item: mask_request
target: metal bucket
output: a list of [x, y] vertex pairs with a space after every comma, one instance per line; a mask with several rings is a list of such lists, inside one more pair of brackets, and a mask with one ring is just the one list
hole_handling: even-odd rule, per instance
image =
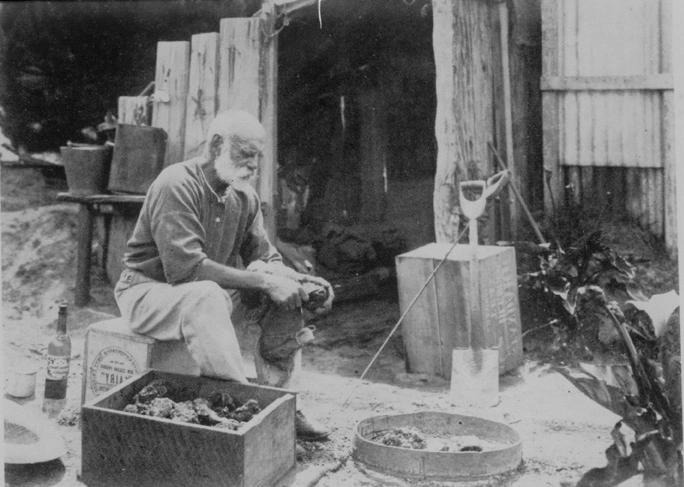
[[81, 196], [105, 193], [107, 188], [112, 157], [112, 148], [108, 146], [91, 145], [87, 146], [61, 146], [61, 153], [70, 194]]
[[13, 397], [20, 398], [25, 398], [33, 396], [35, 394], [36, 382], [36, 378], [38, 370], [38, 366], [32, 364], [20, 363], [13, 366], [8, 370], [6, 382], [6, 393]]

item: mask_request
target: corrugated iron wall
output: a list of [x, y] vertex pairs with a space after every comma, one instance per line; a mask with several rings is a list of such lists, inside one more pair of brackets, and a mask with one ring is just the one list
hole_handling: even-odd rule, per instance
[[562, 202], [569, 184], [573, 189], [572, 196], [576, 202], [600, 206], [610, 214], [626, 213], [655, 234], [665, 238], [668, 247], [676, 250], [674, 187], [674, 160], [671, 117], [673, 84], [671, 73], [671, 0], [544, 0], [542, 7], [543, 43], [543, 91], [545, 144], [545, 166], [551, 170], [555, 180], [549, 195], [558, 204]]

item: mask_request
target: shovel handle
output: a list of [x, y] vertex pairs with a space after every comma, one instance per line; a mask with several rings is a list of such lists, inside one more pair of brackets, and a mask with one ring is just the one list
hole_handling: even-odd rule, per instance
[[[460, 205], [463, 213], [471, 222], [481, 216], [485, 209], [487, 196], [486, 193], [486, 182], [477, 180], [475, 181], [465, 181], [460, 183]], [[464, 196], [464, 191], [469, 189], [481, 191], [481, 195], [475, 200], [469, 200]]]

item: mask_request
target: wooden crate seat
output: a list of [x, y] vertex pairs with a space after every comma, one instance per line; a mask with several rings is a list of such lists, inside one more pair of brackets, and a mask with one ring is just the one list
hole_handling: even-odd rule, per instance
[[89, 326], [86, 332], [85, 342], [82, 402], [87, 402], [126, 380], [151, 368], [168, 372], [193, 375], [199, 375], [199, 367], [190, 354], [183, 340], [161, 341], [132, 332], [127, 322], [122, 318], [116, 318], [95, 323]]

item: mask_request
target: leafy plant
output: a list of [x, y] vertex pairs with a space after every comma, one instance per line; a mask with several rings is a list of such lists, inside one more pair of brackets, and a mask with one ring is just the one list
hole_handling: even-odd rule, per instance
[[[557, 367], [558, 371], [588, 397], [623, 418], [612, 430], [613, 443], [606, 451], [607, 467], [593, 469], [586, 473], [580, 481], [577, 487], [602, 486], [613, 486], [642, 472], [645, 478], [657, 479], [664, 486], [682, 485], [682, 429], [681, 370], [680, 359], [669, 351], [665, 341], [668, 320], [679, 304], [679, 296], [674, 292], [657, 295], [646, 301], [628, 301], [625, 305], [623, 318], [614, 313], [599, 286], [591, 286], [585, 291], [593, 294], [594, 306], [609, 317], [626, 350], [627, 362], [601, 366], [584, 363], [575, 366]], [[620, 427], [624, 424], [634, 431], [634, 441], [630, 442]], [[641, 344], [638, 348], [632, 337], [638, 337]]]
[[[538, 320], [541, 315], [546, 322], [538, 325], [543, 326], [549, 323], [559, 323], [571, 340], [581, 339], [586, 330], [592, 338], [598, 338], [603, 344], [610, 344], [616, 337], [611, 325], [605, 326], [605, 320], [597, 322], [598, 315], [594, 312], [593, 292], [585, 293], [587, 289], [592, 286], [614, 292], [623, 291], [625, 296], [638, 297], [633, 281], [635, 274], [634, 267], [616, 252], [603, 243], [602, 231], [596, 230], [569, 246], [567, 251], [557, 246], [526, 244], [522, 252], [535, 255], [538, 260], [537, 267], [520, 275], [520, 289], [523, 314], [534, 316]], [[620, 313], [615, 302], [610, 304], [612, 312]], [[526, 309], [525, 306], [534, 306], [534, 309]], [[516, 244], [516, 249], [520, 251], [520, 246]]]

